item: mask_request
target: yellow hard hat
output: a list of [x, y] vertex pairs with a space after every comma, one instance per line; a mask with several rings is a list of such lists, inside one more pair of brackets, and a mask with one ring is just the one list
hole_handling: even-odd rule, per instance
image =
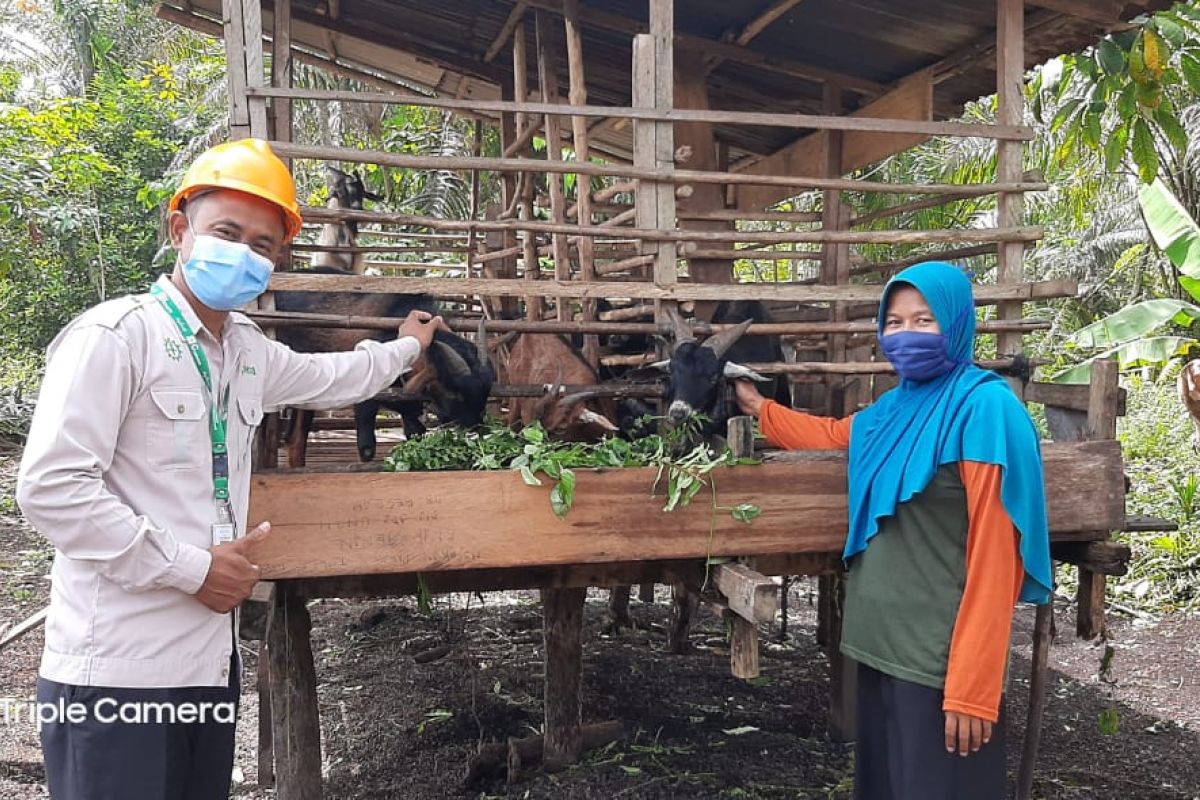
[[302, 220], [299, 211], [294, 180], [286, 165], [275, 155], [266, 141], [255, 138], [246, 138], [216, 145], [198, 156], [186, 173], [169, 206], [170, 211], [177, 211], [185, 201], [198, 194], [213, 189], [232, 189], [256, 196], [274, 204], [283, 210], [287, 223], [287, 241], [291, 240], [301, 230]]

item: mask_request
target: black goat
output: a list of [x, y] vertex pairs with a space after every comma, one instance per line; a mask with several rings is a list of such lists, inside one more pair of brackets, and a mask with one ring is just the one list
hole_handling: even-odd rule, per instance
[[763, 393], [788, 404], [786, 380], [766, 378], [741, 365], [746, 363], [783, 361], [783, 351], [777, 336], [745, 336], [747, 328], [755, 322], [767, 322], [771, 319], [762, 303], [757, 301], [724, 301], [717, 307], [712, 320], [715, 325], [737, 323], [736, 327], [708, 337], [701, 345], [677, 315], [673, 316], [675, 331], [671, 359], [655, 365], [669, 372], [670, 385], [667, 403], [667, 418], [672, 425], [680, 425], [696, 414], [703, 414], [708, 420], [702, 431], [705, 435], [723, 434], [728, 420], [735, 411], [728, 379], [747, 378], [763, 383]]
[[[387, 407], [401, 414], [406, 436], [416, 436], [426, 431], [419, 417], [427, 410], [440, 422], [475, 427], [482, 422], [496, 373], [487, 352], [483, 324], [475, 344], [455, 334], [437, 331], [432, 344], [408, 373], [398, 381], [399, 398], [372, 398], [356, 405], [355, 412], [358, 451], [361, 461], [372, 461], [376, 452], [375, 417], [380, 407]], [[279, 329], [278, 339], [299, 352], [332, 352], [352, 349], [359, 341], [368, 338], [384, 341], [396, 339], [398, 326], [410, 311], [421, 310], [437, 315], [442, 311], [431, 297], [421, 294], [359, 294], [285, 291], [275, 293], [276, 309], [282, 311], [396, 318], [396, 330], [378, 330], [288, 327]], [[289, 461], [292, 466], [303, 465], [308, 431], [311, 427], [312, 411], [296, 410], [294, 426], [289, 435]], [[324, 268], [297, 272], [341, 275], [348, 274], [342, 270]]]

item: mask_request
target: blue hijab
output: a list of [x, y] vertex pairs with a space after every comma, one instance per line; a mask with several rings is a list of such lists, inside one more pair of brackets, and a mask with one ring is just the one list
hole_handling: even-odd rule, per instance
[[959, 268], [942, 262], [925, 262], [899, 272], [885, 287], [879, 311], [879, 333], [882, 337], [889, 299], [896, 287], [912, 286], [922, 294], [940, 324], [954, 368], [928, 381], [903, 380], [853, 419], [849, 453], [850, 528], [843, 556], [847, 561], [864, 550], [879, 528], [880, 520], [893, 515], [898, 504], [909, 501], [925, 489], [940, 466], [966, 460], [1002, 466], [1001, 500], [1020, 534], [1020, 553], [1026, 574], [1020, 597], [1025, 602], [1048, 604], [1053, 590], [1042, 460], [1037, 432], [1026, 410], [1003, 378], [973, 365], [975, 318], [971, 282]]

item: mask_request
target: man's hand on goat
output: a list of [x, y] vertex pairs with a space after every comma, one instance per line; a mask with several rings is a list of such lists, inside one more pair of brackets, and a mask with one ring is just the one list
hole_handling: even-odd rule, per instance
[[399, 329], [399, 337], [415, 337], [420, 344], [422, 351], [426, 350], [433, 341], [435, 331], [441, 330], [449, 334], [450, 330], [441, 316], [434, 316], [426, 311], [415, 310], [409, 313]]

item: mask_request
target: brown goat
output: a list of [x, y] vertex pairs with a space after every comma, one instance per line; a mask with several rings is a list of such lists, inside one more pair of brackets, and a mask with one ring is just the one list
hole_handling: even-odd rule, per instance
[[593, 393], [585, 390], [566, 395], [561, 393], [564, 385], [590, 386], [599, 383], [597, 374], [574, 346], [560, 336], [524, 334], [518, 337], [509, 350], [507, 372], [509, 384], [545, 384], [549, 389], [543, 397], [512, 398], [506, 422], [510, 427], [519, 422], [526, 427], [538, 421], [552, 437], [568, 441], [594, 441], [618, 430], [614, 421], [617, 417], [615, 400], [595, 398]]

